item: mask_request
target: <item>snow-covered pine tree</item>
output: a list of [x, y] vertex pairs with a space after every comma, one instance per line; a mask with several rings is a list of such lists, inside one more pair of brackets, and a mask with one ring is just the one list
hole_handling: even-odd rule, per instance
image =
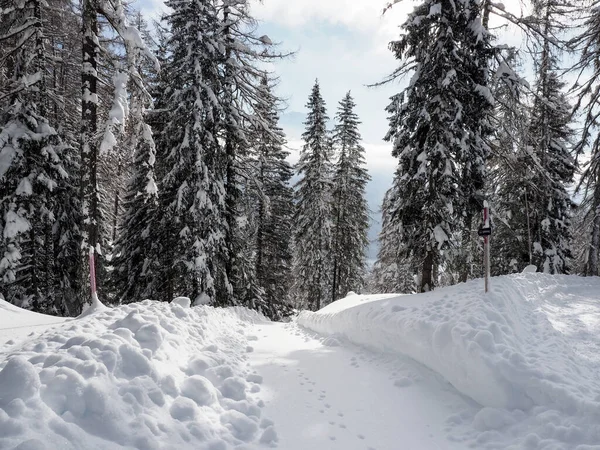
[[[128, 121], [129, 135], [124, 146], [134, 150], [127, 190], [124, 199], [122, 224], [120, 224], [111, 262], [113, 269], [111, 276], [111, 283], [116, 301], [120, 303], [137, 301], [156, 296], [156, 274], [158, 270], [157, 250], [159, 243], [154, 241], [150, 228], [154, 216], [158, 214], [157, 188], [154, 169], [156, 150], [151, 128], [146, 122], [144, 116], [145, 109], [150, 106], [151, 97], [140, 80], [133, 80], [130, 114]], [[141, 56], [136, 48], [133, 60], [136, 64]], [[138, 18], [137, 28], [143, 31], [144, 23]]]
[[242, 107], [243, 99], [235, 96], [234, 91], [240, 92], [238, 85], [252, 89], [252, 78], [239, 77], [246, 66], [239, 62], [249, 62], [252, 68], [252, 51], [250, 47], [254, 42], [248, 41], [241, 28], [250, 20], [247, 9], [247, 0], [226, 0], [221, 3], [223, 19], [222, 23], [225, 49], [222, 62], [224, 67], [222, 83], [223, 87], [222, 104], [224, 114], [223, 133], [226, 158], [225, 208], [227, 254], [225, 258], [225, 269], [228, 281], [232, 288], [228, 296], [221, 301], [222, 306], [248, 303], [248, 306], [258, 310], [262, 295], [249, 260], [247, 228], [248, 222], [243, 212], [242, 203], [244, 195], [242, 191], [244, 155], [249, 146], [243, 123]]
[[277, 108], [278, 102], [272, 91], [266, 76], [262, 83], [261, 95], [263, 100], [256, 108], [259, 115], [266, 122], [265, 126], [256, 126], [252, 133], [252, 142], [255, 149], [256, 175], [257, 185], [251, 187], [256, 207], [256, 254], [255, 261], [257, 283], [265, 291], [263, 296], [265, 303], [263, 313], [275, 321], [288, 315], [290, 311], [289, 300], [289, 290], [291, 285], [292, 265], [292, 221], [294, 212], [293, 193], [290, 183], [293, 173], [293, 169], [287, 160], [289, 152], [284, 149], [285, 136], [278, 124], [279, 116]]
[[573, 131], [570, 127], [571, 117], [571, 107], [562, 89], [564, 85], [556, 72], [549, 71], [543, 78], [538, 80], [538, 96], [534, 101], [531, 126], [529, 131], [530, 145], [532, 151], [530, 163], [531, 170], [526, 178], [530, 184], [528, 203], [530, 207], [530, 227], [532, 238], [532, 263], [545, 273], [569, 273], [569, 261], [572, 256], [570, 245], [572, 240], [571, 217], [574, 206], [567, 188], [569, 184], [573, 182], [576, 166], [569, 149]]
[[490, 35], [482, 24], [481, 2], [469, 0], [459, 2], [424, 0], [414, 10], [402, 26], [404, 33], [399, 40], [391, 43], [390, 48], [403, 64], [389, 77], [389, 81], [410, 72], [414, 72], [394, 124], [394, 146], [393, 155], [400, 159], [394, 180], [394, 191], [401, 193], [388, 205], [389, 227], [395, 231], [395, 244], [400, 250], [400, 257], [412, 259], [419, 267], [419, 291], [431, 290], [435, 286], [434, 266], [440, 263], [444, 250], [451, 245], [450, 238], [458, 228], [468, 226], [467, 222], [479, 198], [487, 148], [484, 142], [489, 112], [493, 101], [487, 84], [488, 60], [491, 55]]
[[527, 202], [530, 206], [529, 222], [532, 245], [532, 262], [541, 271], [548, 273], [569, 273], [568, 261], [571, 257], [570, 242], [572, 238], [571, 231], [571, 218], [573, 203], [567, 190], [568, 184], [572, 183], [576, 167], [570, 149], [573, 131], [570, 127], [571, 117], [571, 106], [562, 90], [566, 84], [559, 79], [556, 53], [560, 50], [553, 47], [562, 26], [558, 20], [564, 16], [567, 4], [553, 0], [535, 0], [534, 5], [534, 12], [539, 22], [542, 35], [540, 39], [537, 63], [536, 90], [532, 110], [527, 144], [530, 150], [526, 164], [529, 170], [525, 177], [529, 185]]
[[295, 169], [300, 179], [296, 185], [296, 208], [294, 221], [295, 235], [294, 289], [296, 305], [315, 311], [331, 299], [331, 187], [332, 165], [330, 158], [329, 138], [326, 127], [328, 120], [325, 103], [321, 95], [318, 80], [313, 87], [306, 106], [309, 111], [305, 123], [305, 131], [302, 136], [305, 143], [301, 151], [300, 158]]
[[55, 191], [59, 181], [67, 176], [63, 166], [63, 156], [67, 147], [48, 120], [50, 99], [47, 83], [47, 76], [49, 56], [45, 47], [46, 39], [42, 9], [48, 5], [40, 0], [29, 0], [16, 3], [4, 0], [0, 4], [0, 41], [2, 45], [0, 52], [0, 72], [3, 78], [0, 88], [0, 193], [0, 228], [2, 232], [0, 239], [0, 289], [7, 300], [17, 305], [42, 312], [56, 312], [54, 301], [54, 242], [52, 229], [57, 212]]
[[578, 74], [577, 83], [577, 90], [578, 98], [575, 109], [582, 114], [583, 125], [581, 135], [574, 148], [577, 157], [589, 152], [589, 160], [583, 165], [580, 181], [576, 191], [583, 194], [584, 200], [583, 206], [588, 209], [588, 219], [591, 223], [588, 244], [586, 265], [584, 274], [590, 276], [600, 276], [600, 133], [598, 133], [598, 122], [597, 118], [600, 107], [600, 67], [596, 62], [600, 57], [600, 5], [592, 3], [591, 7], [586, 6], [582, 12], [582, 31], [570, 41], [570, 46], [579, 52], [579, 60], [571, 69]]
[[48, 70], [47, 84], [53, 91], [53, 101], [49, 109], [49, 119], [52, 126], [63, 136], [68, 147], [63, 154], [63, 166], [68, 176], [60, 180], [55, 190], [56, 200], [56, 220], [53, 225], [55, 269], [55, 310], [62, 315], [77, 315], [81, 311], [83, 295], [83, 277], [81, 264], [75, 264], [80, 258], [80, 252], [82, 222], [81, 218], [80, 177], [81, 158], [79, 146], [81, 114], [80, 110], [81, 90], [81, 17], [68, 0], [57, 0], [57, 4], [49, 2], [50, 7], [46, 10], [45, 18], [49, 47], [52, 58]]
[[172, 11], [167, 18], [171, 33], [169, 62], [165, 68], [163, 109], [168, 110], [167, 121], [157, 140], [157, 153], [166, 157], [160, 164], [159, 177], [160, 205], [161, 215], [158, 222], [154, 221], [152, 226], [162, 245], [159, 295], [162, 300], [170, 300], [176, 295], [187, 295], [198, 303], [226, 304], [232, 292], [225, 269], [227, 246], [225, 241], [227, 225], [225, 214], [225, 188], [227, 164], [226, 154], [219, 140], [223, 114], [222, 105], [218, 98], [222, 90], [219, 64], [222, 59], [219, 29], [220, 24], [213, 0], [169, 0], [168, 5]]
[[365, 191], [370, 177], [365, 166], [364, 149], [361, 145], [361, 138], [358, 128], [360, 121], [354, 110], [355, 103], [349, 91], [339, 105], [336, 117], [336, 123], [333, 133], [333, 147], [338, 154], [333, 174], [332, 207], [333, 220], [332, 237], [332, 302], [343, 297], [350, 291], [361, 292], [364, 286], [364, 278], [366, 270], [366, 250], [368, 246], [369, 211]]
[[[495, 132], [491, 142], [491, 154], [488, 161], [489, 173], [488, 195], [491, 200], [493, 224], [493, 251], [491, 257], [491, 275], [499, 275], [521, 271], [531, 263], [531, 238], [528, 220], [529, 216], [528, 191], [531, 187], [526, 182], [528, 169], [525, 163], [529, 150], [527, 139], [530, 109], [526, 101], [526, 96], [519, 86], [506, 84], [503, 80], [497, 80], [493, 88], [493, 94], [497, 101], [494, 117]], [[517, 53], [511, 52], [507, 57], [513, 67], [517, 65]]]
[[[411, 293], [416, 292], [414, 266], [399, 246], [397, 240], [397, 230], [393, 228], [397, 224], [392, 221], [392, 207], [399, 198], [394, 185], [385, 194], [381, 208], [382, 227], [378, 237], [378, 253], [371, 277], [371, 291], [375, 293], [388, 293], [392, 292], [405, 293]], [[390, 97], [390, 103], [386, 108], [390, 127], [383, 140], [394, 142], [397, 135], [401, 128], [402, 118], [402, 107], [405, 96], [401, 93]]]
[[252, 240], [247, 239], [249, 228], [248, 218], [244, 210], [246, 185], [256, 183], [252, 178], [256, 174], [248, 165], [248, 152], [250, 148], [249, 135], [250, 129], [269, 126], [269, 119], [261, 117], [260, 103], [264, 101], [261, 91], [262, 78], [269, 76], [264, 63], [286, 56], [274, 51], [275, 46], [268, 36], [260, 36], [257, 32], [256, 20], [251, 16], [249, 0], [216, 0], [218, 14], [222, 19], [220, 35], [223, 39], [222, 82], [223, 90], [221, 98], [224, 115], [222, 137], [227, 157], [226, 196], [226, 209], [228, 254], [226, 260], [226, 272], [233, 289], [231, 297], [227, 300], [226, 304], [241, 304], [258, 310], [260, 304], [264, 303], [255, 271], [254, 261], [243, 256], [253, 254]]

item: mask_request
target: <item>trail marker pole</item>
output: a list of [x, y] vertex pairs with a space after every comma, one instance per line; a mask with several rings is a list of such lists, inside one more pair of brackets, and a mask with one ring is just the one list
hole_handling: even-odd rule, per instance
[[489, 213], [489, 207], [487, 201], [484, 201], [483, 218], [483, 225], [478, 231], [478, 235], [484, 237], [484, 266], [485, 276], [484, 275], [485, 282], [484, 287], [486, 294], [489, 289], [490, 265], [489, 237], [491, 234], [490, 220]]

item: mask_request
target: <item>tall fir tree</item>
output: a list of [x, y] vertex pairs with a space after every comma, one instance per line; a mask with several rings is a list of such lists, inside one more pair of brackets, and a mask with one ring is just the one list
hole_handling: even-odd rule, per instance
[[482, 24], [484, 20], [481, 3], [474, 0], [459, 2], [425, 0], [418, 5], [402, 26], [405, 34], [390, 46], [395, 55], [402, 63], [389, 79], [394, 79], [408, 72], [415, 71], [403, 98], [395, 97], [398, 111], [392, 124], [394, 144], [393, 155], [400, 159], [394, 180], [394, 190], [399, 194], [384, 213], [389, 217], [388, 232], [395, 234], [400, 259], [409, 259], [419, 266], [419, 291], [427, 291], [435, 286], [434, 270], [451, 244], [451, 238], [458, 229], [470, 228], [474, 209], [481, 201], [481, 193], [487, 147], [485, 140], [490, 112], [493, 102], [488, 85], [488, 60], [492, 54], [491, 36]]
[[548, 273], [568, 273], [571, 255], [570, 242], [572, 238], [571, 231], [571, 218], [573, 203], [567, 190], [567, 186], [572, 183], [576, 169], [574, 160], [570, 152], [573, 131], [570, 127], [571, 117], [571, 106], [562, 90], [566, 84], [559, 79], [557, 53], [559, 49], [555, 48], [555, 36], [559, 34], [562, 27], [560, 20], [565, 14], [568, 3], [551, 0], [535, 0], [534, 11], [540, 25], [541, 33], [538, 55], [535, 98], [533, 104], [527, 143], [529, 154], [525, 163], [529, 170], [523, 178], [529, 187], [527, 202], [529, 206], [529, 232], [531, 236], [531, 246], [532, 262], [541, 271]]
[[366, 168], [365, 151], [361, 144], [361, 138], [358, 128], [360, 121], [354, 110], [356, 105], [349, 91], [339, 105], [336, 117], [336, 123], [333, 133], [333, 145], [338, 154], [333, 176], [332, 207], [333, 218], [332, 241], [332, 302], [344, 296], [350, 291], [360, 292], [363, 288], [366, 269], [366, 250], [368, 246], [369, 211], [366, 199], [366, 186], [370, 178]]
[[113, 271], [111, 277], [111, 283], [116, 299], [119, 303], [137, 301], [154, 296], [158, 261], [155, 250], [158, 245], [152, 238], [151, 227], [153, 216], [158, 214], [158, 194], [154, 169], [156, 154], [155, 144], [151, 128], [144, 120], [144, 110], [150, 99], [143, 89], [137, 88], [133, 94], [130, 120], [131, 134], [126, 144], [134, 150], [132, 171], [124, 201], [125, 214], [116, 240], [112, 259]]
[[584, 274], [590, 276], [600, 276], [600, 135], [598, 131], [598, 114], [600, 107], [600, 67], [596, 62], [600, 57], [600, 5], [594, 3], [589, 6], [585, 6], [582, 12], [582, 22], [579, 33], [569, 42], [570, 47], [578, 51], [579, 59], [574, 65], [572, 69], [577, 75], [576, 87], [577, 99], [575, 110], [581, 114], [583, 123], [581, 134], [574, 148], [576, 154], [578, 158], [589, 152], [589, 160], [582, 167], [580, 182], [577, 187], [577, 191], [583, 195], [584, 200], [582, 204], [587, 211], [586, 217], [590, 223]]
[[[393, 215], [392, 207], [398, 200], [398, 194], [396, 190], [396, 186], [392, 186], [385, 194], [381, 208], [381, 230], [378, 237], [378, 255], [373, 267], [371, 282], [371, 290], [376, 293], [388, 293], [392, 292], [405, 293], [413, 293], [416, 289], [413, 267], [408, 255], [401, 255], [400, 248], [397, 244], [397, 232], [393, 226], [397, 225], [392, 221]], [[393, 143], [401, 128], [402, 118], [402, 107], [404, 98], [403, 94], [396, 94], [390, 98], [390, 103], [386, 108], [390, 127], [384, 139]]]
[[292, 222], [294, 209], [293, 198], [293, 190], [289, 184], [293, 174], [293, 168], [287, 160], [289, 152], [284, 149], [285, 136], [278, 124], [279, 118], [277, 107], [277, 100], [273, 94], [267, 78], [263, 78], [261, 94], [264, 100], [258, 108], [260, 116], [267, 121], [266, 127], [262, 126], [256, 127], [252, 141], [256, 151], [257, 184], [254, 191], [256, 214], [256, 257], [255, 261], [257, 282], [264, 291], [265, 306], [263, 312], [272, 319], [281, 319], [290, 313], [289, 298], [292, 270]]
[[331, 248], [331, 182], [332, 170], [330, 142], [326, 128], [328, 119], [325, 103], [321, 95], [318, 80], [313, 87], [306, 106], [309, 110], [305, 124], [305, 131], [302, 136], [305, 143], [301, 152], [299, 161], [296, 166], [296, 171], [300, 179], [296, 185], [295, 241], [294, 290], [297, 305], [313, 310], [318, 310], [331, 299], [331, 270], [330, 266]]
[[227, 304], [232, 289], [227, 277], [225, 266], [227, 254], [226, 234], [227, 224], [225, 213], [227, 156], [219, 138], [219, 133], [222, 128], [223, 109], [218, 97], [222, 89], [219, 65], [221, 59], [220, 24], [214, 2], [207, 0], [172, 0], [167, 3], [172, 11], [167, 20], [171, 28], [170, 59], [165, 69], [164, 108], [169, 111], [168, 118], [157, 141], [160, 149], [156, 152], [167, 157], [161, 163], [159, 183], [161, 216], [156, 218], [152, 226], [162, 245], [159, 297], [167, 301], [178, 295], [188, 295], [198, 303]]
[[38, 311], [50, 313], [65, 313], [57, 309], [54, 296], [55, 278], [55, 261], [53, 228], [58, 210], [56, 194], [57, 188], [68, 175], [63, 167], [67, 146], [49, 120], [52, 99], [47, 77], [51, 56], [46, 47], [47, 37], [43, 13], [50, 9], [48, 4], [39, 0], [29, 0], [16, 3], [9, 1], [0, 2], [0, 24], [2, 48], [0, 52], [0, 72], [3, 78], [0, 88], [0, 195], [0, 285], [6, 299], [12, 303]]
[[529, 132], [531, 151], [527, 164], [532, 170], [524, 177], [530, 187], [527, 201], [530, 206], [530, 218], [529, 222], [532, 244], [532, 263], [545, 273], [570, 273], [570, 268], [572, 231], [571, 220], [574, 204], [567, 189], [573, 181], [576, 168], [574, 159], [570, 153], [570, 141], [574, 131], [570, 128], [571, 116], [571, 108], [566, 96], [561, 90], [564, 86], [555, 72], [549, 71], [539, 82], [544, 84], [538, 87], [538, 96], [534, 102], [531, 125]]
[[246, 238], [250, 232], [248, 218], [244, 206], [247, 202], [245, 185], [256, 183], [255, 173], [249, 165], [250, 133], [253, 128], [270, 126], [268, 118], [262, 117], [264, 99], [261, 90], [262, 79], [270, 75], [264, 68], [264, 63], [282, 58], [286, 55], [275, 52], [275, 46], [268, 36], [258, 34], [256, 20], [251, 16], [250, 0], [220, 0], [215, 2], [222, 21], [222, 44], [224, 51], [222, 55], [222, 96], [223, 122], [222, 139], [227, 157], [226, 180], [226, 208], [225, 212], [227, 224], [226, 235], [227, 248], [226, 269], [228, 279], [232, 286], [231, 296], [226, 303], [244, 305], [257, 310], [264, 301], [254, 268], [252, 240]]

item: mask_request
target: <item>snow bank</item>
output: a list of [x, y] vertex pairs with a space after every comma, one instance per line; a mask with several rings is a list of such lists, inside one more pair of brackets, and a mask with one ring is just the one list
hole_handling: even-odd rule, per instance
[[32, 312], [18, 307], [11, 304], [2, 299], [0, 294], [0, 361], [2, 358], [2, 352], [10, 349], [29, 334], [34, 334], [39, 331], [43, 331], [47, 328], [53, 325], [61, 324], [69, 320], [64, 318], [49, 316]]
[[[600, 424], [600, 383], [598, 359], [577, 350], [577, 340], [558, 330], [560, 318], [556, 311], [571, 307], [578, 302], [600, 302], [600, 279], [526, 273], [492, 279], [491, 292], [485, 296], [482, 281], [475, 281], [423, 294], [407, 296], [353, 296], [334, 302], [316, 313], [304, 312], [298, 318], [299, 324], [322, 334], [341, 336], [355, 343], [385, 352], [394, 352], [409, 356], [438, 373], [462, 393], [485, 407], [527, 411], [540, 407], [549, 408], [567, 414], [587, 417]], [[478, 418], [481, 423], [498, 419], [486, 416]], [[598, 353], [599, 347], [589, 348], [590, 353]]]
[[[266, 419], [261, 420], [261, 403], [253, 394], [261, 380], [245, 366], [248, 343], [244, 329], [250, 323], [264, 320], [262, 316], [240, 309], [189, 308], [189, 301], [179, 299], [171, 305], [149, 301], [95, 312], [49, 330], [39, 337], [32, 337], [19, 349], [7, 355], [0, 354], [0, 449], [116, 449], [121, 448], [158, 449], [195, 449], [222, 450], [245, 445], [275, 445], [277, 435]], [[12, 309], [2, 302], [0, 316]]]

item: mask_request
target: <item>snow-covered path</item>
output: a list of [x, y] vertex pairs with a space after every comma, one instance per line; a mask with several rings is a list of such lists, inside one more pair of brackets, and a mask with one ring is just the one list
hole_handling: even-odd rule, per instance
[[32, 338], [34, 335], [39, 334], [55, 326], [62, 324], [71, 319], [43, 315], [27, 311], [25, 315], [22, 309], [2, 301], [0, 304], [0, 360], [27, 338]]
[[462, 396], [449, 384], [424, 367], [409, 359], [377, 354], [333, 338], [324, 339], [294, 324], [267, 323], [254, 325], [247, 331], [254, 349], [249, 358], [250, 369], [263, 376], [261, 398], [265, 401], [264, 414], [275, 421], [279, 438], [278, 447], [288, 450], [323, 449], [365, 450], [416, 449], [467, 449], [466, 443], [448, 442], [448, 418], [463, 414], [471, 415], [477, 408], [474, 403]]

